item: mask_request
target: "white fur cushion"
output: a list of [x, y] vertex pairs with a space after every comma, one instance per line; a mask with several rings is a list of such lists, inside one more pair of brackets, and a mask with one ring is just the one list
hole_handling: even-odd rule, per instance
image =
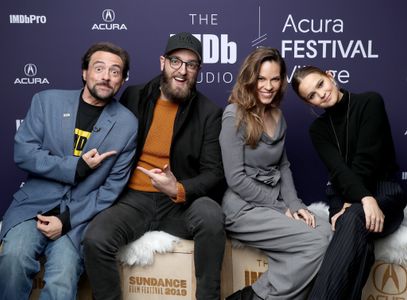
[[381, 239], [376, 240], [375, 245], [375, 252], [376, 260], [381, 260], [389, 262], [396, 263], [402, 265], [407, 265], [407, 207], [404, 211], [404, 219], [400, 227], [392, 234], [388, 236]]
[[162, 231], [151, 231], [146, 233], [141, 237], [135, 241], [121, 248], [117, 256], [118, 261], [123, 264], [131, 266], [135, 264], [140, 266], [151, 265], [154, 260], [154, 253], [163, 253], [171, 251], [174, 249], [175, 244], [179, 242], [179, 238]]
[[[385, 261], [390, 263], [394, 263], [402, 265], [407, 265], [407, 207], [404, 211], [404, 219], [400, 227], [393, 233], [384, 238], [375, 241], [375, 254], [376, 260], [380, 260]], [[329, 215], [328, 210], [328, 206], [321, 202], [311, 204], [308, 208], [318, 217], [328, 220]]]

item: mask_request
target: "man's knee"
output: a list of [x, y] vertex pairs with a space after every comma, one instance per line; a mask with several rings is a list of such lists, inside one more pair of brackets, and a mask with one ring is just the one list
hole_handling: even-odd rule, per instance
[[218, 203], [208, 197], [202, 197], [197, 199], [192, 203], [190, 209], [189, 207], [191, 217], [196, 217], [209, 226], [211, 223], [218, 227], [219, 226], [223, 227], [224, 221], [224, 215], [222, 209]]
[[108, 208], [107, 210], [103, 211], [96, 216], [94, 218], [89, 224], [85, 232], [83, 243], [85, 248], [88, 247], [103, 246], [103, 244], [107, 243], [110, 238], [114, 236], [115, 232], [117, 232], [116, 228], [114, 224], [114, 219], [111, 215]]
[[218, 203], [208, 197], [201, 197], [203, 198], [196, 199], [189, 209], [188, 214], [188, 218], [189, 222], [188, 226], [193, 233], [195, 234], [199, 232], [201, 235], [205, 235], [210, 236], [215, 239], [225, 239], [224, 220], [224, 215], [222, 210]]
[[0, 266], [6, 266], [11, 269], [20, 268], [20, 266], [24, 266], [28, 263], [32, 262], [39, 265], [34, 254], [31, 250], [32, 249], [21, 249], [23, 248], [9, 249], [8, 247], [4, 247], [1, 251], [1, 259], [0, 257], [1, 262]]
[[27, 264], [31, 262], [36, 262], [37, 256], [34, 245], [31, 243], [27, 243], [23, 240], [25, 239], [9, 238], [6, 236], [1, 246], [0, 254], [2, 262], [15, 266]]

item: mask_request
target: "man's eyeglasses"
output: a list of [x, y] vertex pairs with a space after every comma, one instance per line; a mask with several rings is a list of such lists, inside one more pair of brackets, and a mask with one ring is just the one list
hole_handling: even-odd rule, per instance
[[185, 64], [188, 71], [195, 71], [199, 69], [200, 65], [200, 63], [196, 61], [184, 61], [174, 56], [165, 56], [165, 58], [169, 60], [170, 64], [170, 66], [174, 69], [178, 70], [184, 64]]

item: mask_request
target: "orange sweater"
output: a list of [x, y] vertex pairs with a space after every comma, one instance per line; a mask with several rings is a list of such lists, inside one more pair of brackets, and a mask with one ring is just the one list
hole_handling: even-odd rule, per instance
[[[170, 148], [172, 139], [174, 122], [178, 108], [178, 104], [166, 100], [158, 99], [154, 111], [152, 122], [138, 163], [138, 166], [148, 169], [157, 168], [162, 169], [166, 164], [170, 165], [169, 160]], [[152, 186], [150, 178], [135, 168], [128, 184], [131, 189], [140, 191], [151, 192], [159, 192], [156, 188]], [[185, 200], [180, 198], [185, 198], [184, 191], [182, 185], [178, 183], [178, 194], [177, 199], [172, 199], [176, 202], [181, 202]]]

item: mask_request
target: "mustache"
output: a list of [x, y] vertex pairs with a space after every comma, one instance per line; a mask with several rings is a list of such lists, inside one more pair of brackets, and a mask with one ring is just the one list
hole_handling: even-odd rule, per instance
[[109, 83], [110, 82], [103, 81], [95, 84], [97, 85], [95, 86], [104, 86], [109, 88], [113, 88], [112, 87]]

